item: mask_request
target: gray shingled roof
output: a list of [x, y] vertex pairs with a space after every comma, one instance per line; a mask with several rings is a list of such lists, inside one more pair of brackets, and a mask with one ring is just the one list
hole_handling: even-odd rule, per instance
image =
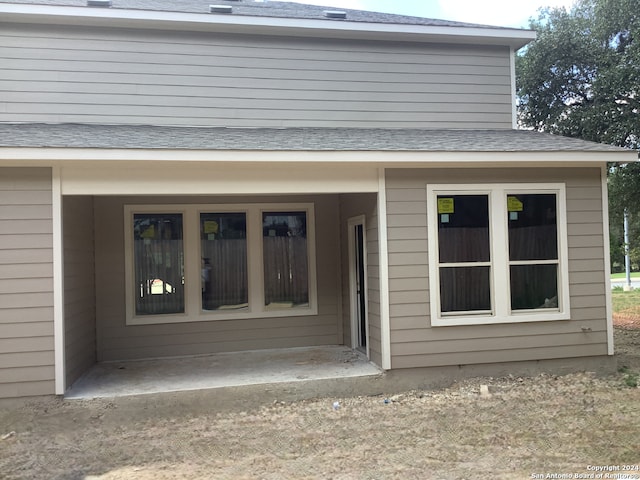
[[[302, 4], [269, 0], [238, 0], [234, 1], [224, 0], [112, 0], [112, 9], [124, 9], [209, 14], [209, 4], [232, 6], [234, 15], [303, 19], [311, 19], [331, 21], [345, 21], [338, 19], [329, 19], [324, 16], [324, 11], [329, 10], [333, 11], [337, 10], [347, 12], [346, 21], [358, 22], [411, 25], [500, 28], [499, 27], [400, 15]], [[0, 3], [64, 6], [87, 6], [87, 0], [9, 0]]]
[[0, 124], [0, 147], [129, 149], [225, 150], [288, 151], [374, 151], [513, 152], [537, 151], [542, 152], [575, 151], [630, 152], [621, 148], [577, 139], [524, 130], [432, 130], [408, 129], [317, 128], [216, 128], [113, 125], [61, 124]]

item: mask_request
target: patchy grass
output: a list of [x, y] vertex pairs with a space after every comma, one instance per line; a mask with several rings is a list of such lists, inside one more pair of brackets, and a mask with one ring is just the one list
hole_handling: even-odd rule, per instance
[[613, 313], [616, 314], [635, 315], [640, 317], [640, 289], [627, 292], [620, 288], [614, 288], [612, 292], [613, 309]]
[[[615, 273], [611, 274], [611, 279], [624, 279], [626, 278], [626, 274], [625, 272], [621, 272], [619, 273]], [[640, 278], [640, 272], [631, 272], [631, 278], [636, 278], [636, 279]]]
[[631, 388], [637, 388], [640, 377], [640, 375], [631, 371], [628, 366], [621, 366], [618, 371], [623, 375], [623, 383], [627, 386]]

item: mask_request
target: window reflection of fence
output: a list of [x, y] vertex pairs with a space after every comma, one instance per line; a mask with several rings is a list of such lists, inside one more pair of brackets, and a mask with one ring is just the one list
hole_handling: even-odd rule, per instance
[[555, 263], [550, 265], [519, 265], [511, 266], [510, 271], [511, 305], [513, 310], [544, 308], [558, 308], [558, 267]]
[[136, 239], [134, 243], [135, 267], [135, 275], [137, 292], [135, 296], [136, 300], [135, 310], [137, 315], [178, 313], [184, 312], [184, 286], [182, 281], [183, 271], [183, 240]]
[[476, 267], [442, 267], [440, 270], [440, 285], [441, 307], [441, 312], [470, 311], [490, 311], [491, 307], [490, 266], [478, 266]]
[[[485, 310], [491, 310], [490, 275], [490, 267], [457, 266], [451, 267], [442, 266], [440, 270], [440, 286], [441, 306], [442, 312]], [[557, 263], [549, 265], [511, 265], [509, 275], [511, 298], [511, 308], [515, 310], [543, 308], [557, 308], [558, 284]], [[519, 227], [510, 222], [509, 227], [509, 255], [511, 261], [558, 260], [557, 232], [556, 224]], [[453, 227], [455, 228], [440, 228], [439, 233], [440, 261], [444, 263], [489, 261], [489, 229], [477, 228]], [[508, 295], [508, 292], [494, 292], [497, 296]]]
[[263, 237], [265, 298], [265, 305], [276, 303], [299, 305], [309, 303], [307, 245], [306, 238], [299, 237], [276, 236], [272, 237]]
[[215, 310], [225, 306], [239, 308], [246, 306], [248, 298], [247, 263], [247, 247], [245, 239], [219, 239], [210, 241], [206, 240], [201, 242], [203, 263], [202, 268], [202, 308], [206, 310]]
[[439, 258], [441, 263], [469, 262], [490, 261], [490, 253], [489, 231], [488, 227], [456, 227], [442, 228], [439, 229]]
[[510, 260], [549, 260], [558, 258], [557, 237], [557, 229], [555, 224], [553, 225], [539, 225], [527, 227], [514, 227], [510, 225], [509, 232], [509, 240]]
[[[471, 266], [459, 267], [440, 267], [440, 286], [441, 312], [468, 311], [491, 311], [490, 266]], [[443, 263], [470, 262], [490, 262], [490, 252], [489, 231], [488, 227], [453, 227], [441, 225], [439, 231], [439, 260]]]

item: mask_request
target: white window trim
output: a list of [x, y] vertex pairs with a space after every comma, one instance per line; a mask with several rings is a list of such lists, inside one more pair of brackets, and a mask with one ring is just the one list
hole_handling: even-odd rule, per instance
[[[565, 320], [570, 319], [570, 307], [568, 257], [568, 243], [566, 219], [566, 187], [564, 183], [507, 183], [503, 184], [427, 184], [427, 206], [431, 326], [452, 326], [549, 321]], [[489, 215], [491, 264], [492, 264], [491, 284], [493, 314], [450, 314], [442, 315], [440, 311], [440, 286], [438, 270], [437, 195], [449, 194], [489, 194]], [[558, 252], [558, 293], [559, 309], [510, 312], [510, 293], [508, 243], [508, 235], [506, 195], [519, 194], [556, 194], [558, 207], [557, 212]]]
[[[318, 315], [316, 254], [315, 241], [315, 215], [313, 203], [262, 203], [258, 204], [169, 204], [124, 205], [125, 265], [125, 279], [126, 325], [143, 325], [239, 319], [307, 316]], [[184, 273], [185, 281], [185, 312], [177, 314], [149, 315], [135, 315], [134, 289], [133, 289], [135, 270], [133, 260], [133, 215], [137, 213], [181, 213], [183, 218]], [[249, 307], [240, 311], [205, 311], [201, 309], [200, 232], [199, 217], [201, 213], [233, 213], [242, 212], [246, 213], [247, 235], [247, 255]], [[295, 307], [288, 309], [266, 309], [264, 302], [264, 268], [262, 242], [262, 212], [303, 211], [307, 213], [307, 257], [309, 273], [309, 305], [304, 307]]]

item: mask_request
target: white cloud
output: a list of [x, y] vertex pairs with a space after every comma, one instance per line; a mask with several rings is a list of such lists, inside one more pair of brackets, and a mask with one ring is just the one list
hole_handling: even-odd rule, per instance
[[537, 17], [537, 10], [541, 7], [547, 6], [558, 7], [570, 7], [575, 0], [487, 0], [483, 1], [473, 0], [437, 0], [443, 17], [447, 19], [452, 20], [491, 25], [517, 27], [527, 27], [529, 17]]

